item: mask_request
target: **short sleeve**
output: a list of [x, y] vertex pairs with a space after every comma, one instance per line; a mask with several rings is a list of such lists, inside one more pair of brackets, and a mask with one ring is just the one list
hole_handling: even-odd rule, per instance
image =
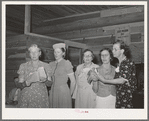
[[65, 63], [66, 73], [68, 74], [73, 73], [73, 67], [70, 61], [68, 59]]
[[25, 64], [21, 64], [18, 71], [16, 72], [20, 75], [24, 75], [25, 71]]

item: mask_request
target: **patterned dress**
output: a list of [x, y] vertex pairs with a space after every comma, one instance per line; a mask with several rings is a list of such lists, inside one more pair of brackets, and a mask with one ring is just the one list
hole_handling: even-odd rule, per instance
[[[22, 89], [19, 100], [18, 101], [18, 106], [16, 107], [23, 108], [49, 108], [48, 94], [46, 85], [44, 84], [46, 83], [40, 82], [35, 82], [37, 83], [32, 83], [31, 86], [27, 87], [26, 87], [23, 89]], [[34, 72], [34, 69], [31, 61], [21, 64], [19, 69], [17, 73], [26, 80], [28, 78], [29, 74]], [[45, 70], [48, 76], [50, 76], [51, 71], [48, 64], [40, 61], [39, 60], [38, 67], [44, 67]]]
[[50, 94], [49, 99], [51, 109], [52, 108], [72, 108], [72, 103], [70, 90], [67, 83], [68, 81], [68, 74], [74, 73], [73, 72], [73, 67], [70, 61], [68, 60], [62, 59], [61, 61], [57, 63], [54, 61], [55, 62], [50, 62], [49, 65], [52, 70], [53, 84], [51, 89], [49, 93]]
[[73, 97], [75, 100], [75, 108], [95, 108], [96, 100], [96, 95], [92, 89], [92, 82], [90, 85], [87, 80], [88, 76], [87, 73], [88, 75], [88, 73], [91, 68], [95, 68], [99, 67], [99, 66], [93, 63], [92, 63], [90, 67], [85, 68], [84, 65], [84, 64], [79, 65], [77, 68], [76, 72], [75, 72], [77, 83], [76, 88], [74, 92]]
[[137, 89], [137, 82], [135, 74], [136, 74], [135, 66], [134, 62], [133, 62], [128, 59], [126, 59], [122, 61], [119, 68], [119, 72], [116, 72], [115, 78], [124, 77], [122, 78], [128, 79], [129, 83], [129, 84], [126, 83], [119, 85], [116, 86], [117, 90], [116, 99], [116, 108], [133, 108], [132, 101], [132, 96], [133, 92]]

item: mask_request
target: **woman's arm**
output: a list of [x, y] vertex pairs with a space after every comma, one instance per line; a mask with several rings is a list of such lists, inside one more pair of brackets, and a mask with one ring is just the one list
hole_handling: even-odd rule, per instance
[[95, 93], [97, 93], [99, 88], [99, 84], [98, 86], [99, 82], [97, 81], [92, 81], [92, 86], [93, 84], [92, 88]]
[[72, 74], [68, 74], [68, 76], [70, 79], [71, 83], [70, 87], [71, 95], [73, 94], [76, 84], [76, 80], [74, 74], [75, 73], [70, 73]]
[[98, 74], [94, 71], [92, 71], [91, 74], [90, 79], [92, 79], [96, 81], [97, 80], [98, 80], [104, 83], [113, 84], [122, 84], [126, 82], [128, 82], [128, 80], [123, 78], [120, 78], [108, 80], [106, 79], [99, 73]]

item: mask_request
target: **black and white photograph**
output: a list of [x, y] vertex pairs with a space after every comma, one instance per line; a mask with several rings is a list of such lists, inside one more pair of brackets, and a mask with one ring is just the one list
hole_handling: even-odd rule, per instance
[[147, 33], [147, 13], [148, 15], [147, 1], [122, 1], [63, 1], [2, 1], [2, 75], [2, 119], [60, 119], [132, 119], [147, 119], [148, 100], [147, 69], [147, 40], [148, 42]]

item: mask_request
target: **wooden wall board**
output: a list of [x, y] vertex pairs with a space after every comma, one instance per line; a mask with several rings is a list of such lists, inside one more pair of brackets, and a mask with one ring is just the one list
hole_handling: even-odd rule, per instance
[[17, 59], [9, 59], [7, 60], [6, 61], [6, 70], [18, 70], [20, 65], [21, 64], [27, 61], [24, 59], [19, 59], [21, 60]]
[[11, 55], [17, 54], [20, 53], [25, 53], [27, 50], [26, 46], [22, 47], [18, 47], [10, 48], [6, 48], [6, 58], [10, 56]]
[[130, 31], [131, 33], [129, 34], [140, 33], [144, 33], [144, 22], [136, 22], [132, 23], [122, 24], [117, 25], [102, 27], [98, 27], [87, 29], [74, 30], [72, 31], [58, 33], [48, 34], [46, 35], [49, 36], [65, 39], [70, 39], [70, 40], [82, 38], [82, 39], [85, 38], [91, 37], [98, 36], [102, 38], [102, 36], [116, 35], [115, 34], [115, 28], [123, 26], [128, 26], [130, 27]]
[[6, 38], [6, 42], [15, 42], [26, 41], [28, 36], [27, 36], [23, 34], [21, 35], [20, 35], [9, 37]]
[[87, 29], [91, 28], [100, 27], [115, 25], [122, 24], [137, 22], [144, 21], [144, 12], [136, 12], [138, 13], [133, 14], [135, 13], [130, 13], [126, 14], [113, 16], [107, 17], [100, 17], [87, 19], [78, 21], [71, 23], [64, 24], [60, 24], [57, 26], [53, 25], [53, 26], [40, 27], [35, 30], [33, 30], [34, 33], [43, 34], [51, 33], [55, 33], [70, 31], [74, 30]]

